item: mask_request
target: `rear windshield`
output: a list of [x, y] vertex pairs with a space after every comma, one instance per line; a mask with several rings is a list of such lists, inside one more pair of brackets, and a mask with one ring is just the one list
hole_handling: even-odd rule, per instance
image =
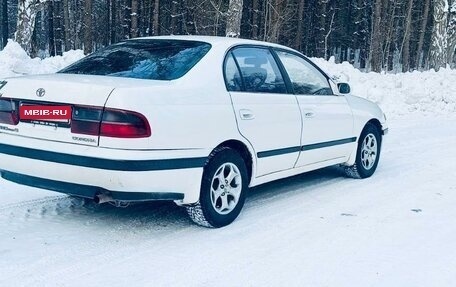
[[189, 71], [210, 49], [211, 45], [207, 43], [194, 41], [172, 40], [147, 40], [145, 39], [128, 41], [109, 46], [90, 55], [62, 70], [58, 73], [94, 75], [101, 75], [141, 79], [164, 80], [173, 80], [181, 77]]

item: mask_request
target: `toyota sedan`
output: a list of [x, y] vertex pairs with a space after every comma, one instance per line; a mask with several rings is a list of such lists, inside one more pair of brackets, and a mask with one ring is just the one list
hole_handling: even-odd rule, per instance
[[351, 95], [349, 84], [335, 82], [314, 63], [297, 51], [277, 44], [232, 38], [188, 36], [165, 36], [133, 39], [104, 48], [86, 57], [55, 74], [9, 78], [0, 83], [0, 169], [2, 178], [20, 184], [52, 190], [74, 196], [92, 199], [99, 203], [108, 202], [118, 206], [134, 202], [169, 200], [186, 208], [191, 219], [198, 224], [207, 227], [222, 227], [234, 221], [242, 209], [249, 187], [333, 165], [342, 165], [348, 176], [360, 179], [370, 177], [378, 166], [383, 138], [387, 131], [386, 119], [380, 108], [370, 101]]

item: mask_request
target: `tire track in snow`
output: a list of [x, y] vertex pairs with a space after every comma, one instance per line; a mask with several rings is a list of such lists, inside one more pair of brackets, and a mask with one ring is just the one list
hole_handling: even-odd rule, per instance
[[17, 203], [13, 203], [4, 205], [0, 205], [0, 213], [4, 212], [11, 209], [17, 209], [25, 207], [35, 207], [44, 204], [52, 202], [57, 202], [63, 200], [65, 200], [69, 197], [65, 195], [59, 195], [55, 196], [47, 196], [42, 198], [30, 200], [22, 201]]

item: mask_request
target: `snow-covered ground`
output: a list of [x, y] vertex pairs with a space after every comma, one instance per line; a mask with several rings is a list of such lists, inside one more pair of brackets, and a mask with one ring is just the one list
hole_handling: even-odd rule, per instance
[[[215, 230], [196, 227], [187, 217], [184, 210], [171, 203], [153, 203], [120, 208], [86, 202], [48, 191], [20, 186], [0, 179], [0, 286], [218, 286], [455, 286], [456, 282], [456, 84], [456, 70], [393, 75], [365, 74], [357, 71], [347, 64], [339, 65], [316, 59], [329, 72], [349, 79], [355, 94], [364, 95], [380, 104], [390, 119], [390, 132], [386, 138], [378, 170], [373, 177], [363, 180], [346, 179], [338, 168], [328, 168], [272, 183], [253, 189], [239, 218], [230, 226]], [[61, 57], [42, 60], [28, 58], [15, 47], [0, 52], [0, 78], [8, 75], [53, 72], [81, 56], [81, 52], [73, 51]]]

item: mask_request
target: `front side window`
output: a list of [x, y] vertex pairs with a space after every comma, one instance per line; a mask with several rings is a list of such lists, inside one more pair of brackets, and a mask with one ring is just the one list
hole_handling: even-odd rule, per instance
[[295, 94], [314, 95], [334, 95], [326, 77], [322, 73], [306, 60], [303, 58], [291, 53], [283, 51], [276, 51], [277, 54], [287, 72], [293, 87]]
[[204, 57], [211, 47], [208, 43], [193, 41], [171, 40], [152, 40], [145, 39], [141, 40], [132, 40], [109, 46], [90, 55], [62, 70], [58, 73], [94, 75], [100, 75], [131, 78], [159, 80], [173, 80], [181, 77], [185, 74], [199, 61]]
[[279, 69], [272, 55], [268, 49], [264, 48], [236, 48], [232, 52], [239, 66], [243, 81], [245, 91], [248, 92], [273, 93], [285, 93], [287, 92], [285, 84]]

